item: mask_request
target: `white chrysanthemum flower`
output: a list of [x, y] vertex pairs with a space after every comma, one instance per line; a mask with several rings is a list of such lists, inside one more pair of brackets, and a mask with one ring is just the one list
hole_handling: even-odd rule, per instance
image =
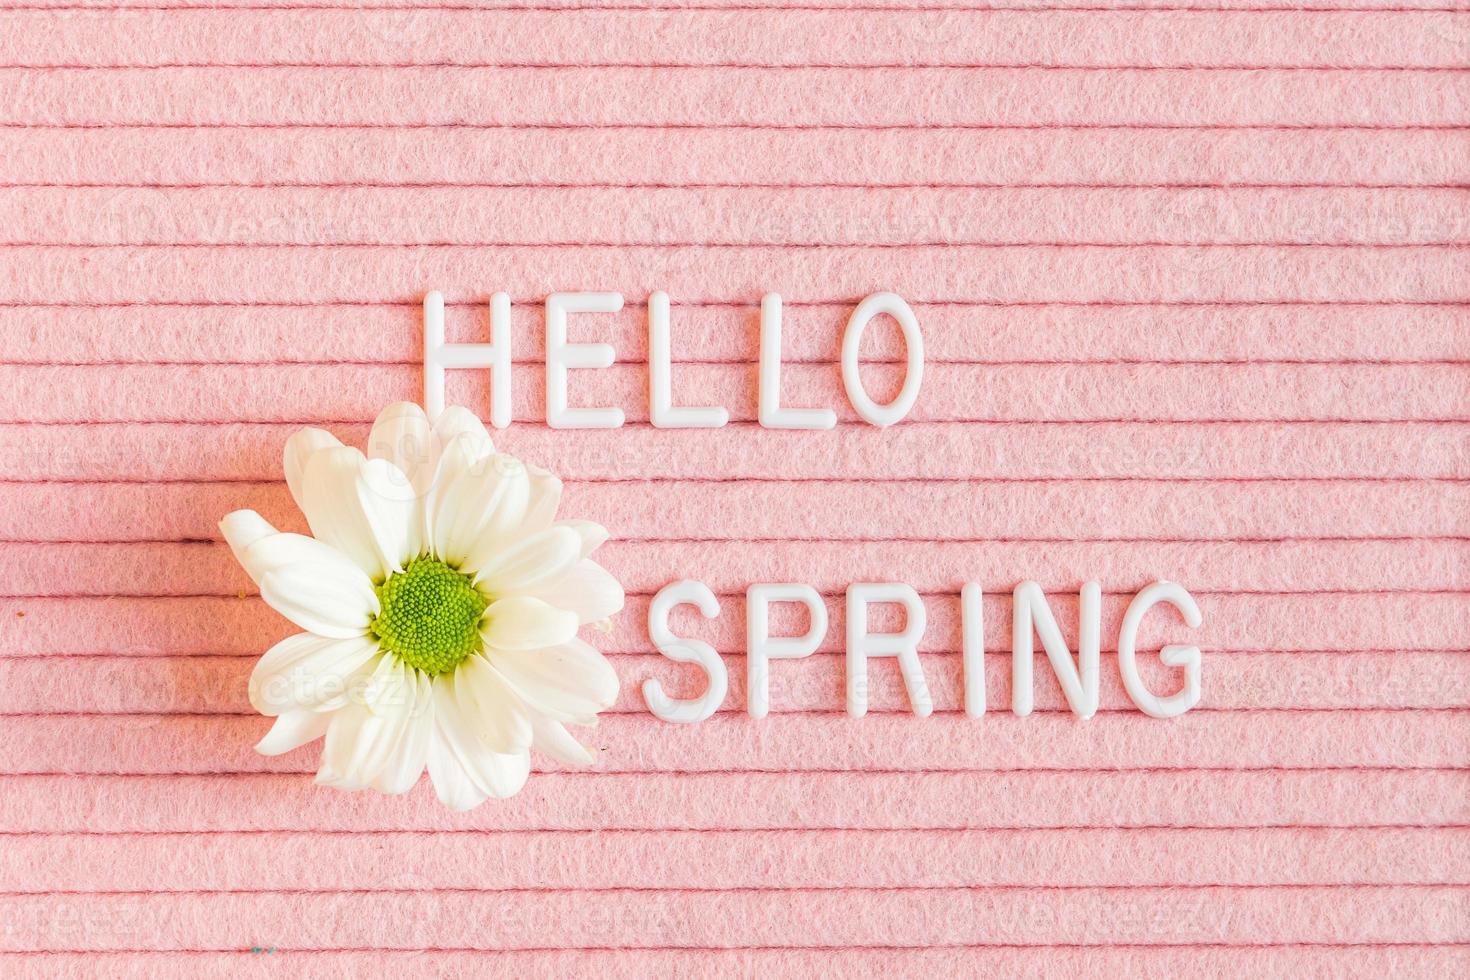
[[286, 444], [284, 468], [290, 491], [315, 536], [278, 532], [252, 510], [233, 511], [220, 522], [225, 539], [267, 603], [304, 630], [266, 651], [249, 681], [252, 704], [276, 723], [255, 748], [267, 756], [287, 752], [325, 735], [317, 783], [343, 788], [406, 793], [426, 767], [439, 797], [448, 807], [464, 809], [518, 792], [529, 774], [529, 749], [572, 763], [591, 764], [595, 753], [571, 736], [565, 725], [589, 725], [617, 698], [618, 680], [606, 658], [576, 636], [580, 625], [601, 621], [621, 609], [625, 595], [615, 579], [587, 556], [608, 537], [604, 528], [588, 521], [554, 521], [562, 483], [548, 472], [495, 452], [483, 424], [465, 408], [447, 408], [432, 426], [419, 406], [402, 402], [385, 408], [371, 429], [367, 456], [319, 429], [301, 429]]

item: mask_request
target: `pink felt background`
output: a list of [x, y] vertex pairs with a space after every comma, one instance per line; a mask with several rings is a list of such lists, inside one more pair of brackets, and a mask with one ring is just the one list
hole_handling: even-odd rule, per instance
[[[1449, 976], [1470, 970], [1470, 94], [1470, 11], [1461, 0], [1015, 0], [987, 5], [935, 0], [667, 0], [596, 10], [581, 0], [387, 2], [7, 0], [0, 12], [0, 976], [674, 975]], [[419, 297], [443, 289], [451, 340], [483, 339], [492, 291], [514, 297], [516, 424], [497, 441], [567, 478], [566, 509], [612, 529], [605, 558], [630, 591], [629, 607], [603, 637], [625, 691], [596, 734], [603, 761], [591, 772], [545, 764], [516, 799], [453, 815], [422, 785], [404, 799], [314, 789], [315, 748], [267, 760], [249, 749], [266, 727], [244, 698], [252, 658], [287, 632], [215, 539], [218, 516], [243, 505], [299, 529], [280, 475], [280, 445], [303, 422], [358, 440], [382, 403], [419, 394]], [[1100, 577], [1105, 593], [1102, 711], [1079, 724], [1042, 664], [1033, 717], [1009, 716], [1009, 589], [1027, 576], [1041, 581], [1074, 641], [1078, 583]], [[1182, 720], [1157, 722], [1129, 708], [1111, 655], [1128, 595], [1156, 577], [1180, 580], [1200, 599], [1204, 700]], [[926, 333], [926, 383], [910, 420], [886, 432], [856, 422], [834, 364], [850, 305], [881, 288], [909, 298]], [[892, 664], [875, 664], [867, 719], [842, 715], [841, 593], [851, 580], [909, 581], [925, 594], [930, 626], [921, 648], [937, 714], [913, 719]], [[657, 723], [641, 706], [642, 678], [695, 694], [691, 671], [650, 655], [643, 622], [652, 592], [678, 577], [701, 577], [722, 596], [719, 621], [679, 620], [728, 656], [732, 689], [720, 715], [694, 728]], [[573, 380], [574, 399], [623, 406], [631, 423], [617, 432], [554, 432], [542, 425], [539, 303], [551, 289], [620, 289], [628, 308], [571, 329], [617, 346], [619, 367]], [[744, 716], [743, 591], [751, 581], [809, 581], [829, 598], [832, 630], [817, 656], [773, 667], [771, 717]], [[766, 432], [754, 419], [757, 301], [767, 289], [786, 296], [787, 400], [838, 409], [832, 433]], [[718, 433], [647, 426], [645, 299], [654, 287], [672, 293], [677, 399], [726, 404], [735, 423]], [[983, 583], [990, 715], [969, 721], [960, 710], [958, 586]], [[898, 333], [870, 330], [863, 377], [880, 398], [897, 384]], [[454, 371], [449, 396], [488, 413], [486, 378]], [[1188, 638], [1161, 616], [1145, 624], [1144, 649]], [[1172, 678], [1148, 655], [1143, 672], [1160, 689]]]

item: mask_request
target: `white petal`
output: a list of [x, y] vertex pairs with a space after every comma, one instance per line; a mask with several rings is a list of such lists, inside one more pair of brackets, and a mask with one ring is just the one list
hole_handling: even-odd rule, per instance
[[[454, 532], [455, 545], [466, 555], [461, 569], [470, 575], [484, 564], [484, 555], [497, 553], [514, 538], [520, 536], [529, 495], [529, 479], [522, 463], [510, 456], [496, 455], [481, 461], [496, 471], [493, 496], [468, 497], [464, 503], [463, 517]], [[461, 492], [474, 493], [473, 485], [467, 486], [461, 480]]]
[[329, 713], [322, 713], [304, 709], [286, 712], [277, 717], [269, 732], [255, 745], [255, 750], [262, 755], [273, 756], [287, 753], [320, 737], [326, 732], [333, 716]]
[[463, 437], [447, 450], [428, 501], [428, 525], [432, 533], [430, 541], [435, 555], [469, 572], [479, 567], [480, 555], [501, 549], [517, 534], [524, 518], [529, 492], [529, 481], [524, 465], [508, 455], [494, 455], [470, 459]]
[[619, 612], [623, 607], [625, 599], [623, 588], [617, 580], [597, 563], [589, 559], [583, 559], [552, 585], [536, 591], [532, 595], [555, 606], [576, 613], [581, 624], [599, 622]]
[[357, 747], [364, 725], [373, 717], [362, 704], [350, 703], [341, 709], [326, 716], [330, 719], [315, 781], [321, 785], [330, 785], [344, 790], [359, 789], [362, 785], [352, 785], [343, 774], [345, 769], [353, 765], [353, 754]]
[[314, 538], [289, 532], [258, 536], [246, 547], [235, 553], [242, 567], [258, 584], [265, 576], [299, 564], [335, 566], [340, 576], [364, 583], [371, 589], [371, 581], [341, 553]]
[[515, 795], [523, 788], [530, 772], [530, 759], [528, 750], [523, 750], [517, 753], [503, 754], [485, 752], [479, 759], [479, 778], [488, 785], [493, 796], [502, 799]]
[[261, 595], [268, 605], [303, 629], [324, 637], [345, 638], [359, 636], [366, 632], [373, 616], [379, 611], [379, 604], [370, 582], [362, 572], [340, 560], [333, 563], [313, 561], [295, 562], [265, 574], [259, 581]]
[[518, 752], [530, 748], [532, 737], [531, 719], [527, 708], [509, 685], [482, 656], [474, 655], [465, 660], [455, 671], [453, 681], [456, 697], [462, 720], [473, 727], [475, 735], [490, 751], [500, 753]]
[[[345, 638], [362, 634], [380, 606], [368, 577], [337, 551], [318, 541], [299, 534], [277, 533], [253, 512], [242, 511], [229, 514], [219, 525], [246, 573], [256, 582], [267, 602], [305, 629], [327, 637]], [[268, 596], [266, 582], [276, 581]]]
[[528, 506], [522, 526], [523, 533], [533, 533], [544, 529], [549, 526], [555, 517], [563, 491], [563, 483], [546, 469], [526, 463], [530, 483]]
[[458, 507], [459, 497], [450, 492], [459, 476], [472, 468], [483, 457], [475, 454], [472, 443], [467, 439], [455, 438], [444, 445], [436, 466], [435, 474], [424, 503], [424, 520], [423, 539], [429, 552], [440, 559], [444, 557], [437, 545], [441, 537], [438, 527], [443, 526], [445, 541], [459, 516]]
[[456, 439], [463, 437], [466, 445], [474, 458], [480, 458], [494, 452], [493, 443], [483, 423], [474, 413], [461, 406], [449, 406], [438, 416], [433, 425], [433, 432], [440, 447], [446, 448]]
[[462, 811], [473, 809], [488, 799], [490, 794], [481, 788], [460, 762], [439, 731], [436, 721], [430, 734], [427, 769], [438, 799], [451, 810]]
[[242, 562], [241, 554], [253, 544], [266, 537], [280, 533], [257, 513], [252, 510], [237, 510], [226, 515], [219, 523], [222, 534], [238, 561]]
[[488, 659], [530, 706], [558, 720], [576, 723], [610, 707], [616, 699], [619, 686], [616, 674], [609, 662], [596, 650], [582, 641], [575, 639], [553, 648], [540, 650], [489, 650]]
[[303, 482], [303, 511], [316, 538], [337, 548], [377, 582], [400, 568], [412, 542], [417, 541], [417, 528], [409, 529], [409, 523], [416, 520], [416, 506], [412, 486], [399, 470], [384, 459], [369, 463], [357, 449], [344, 447], [319, 450], [308, 462]]
[[382, 792], [392, 794], [405, 793], [416, 784], [426, 765], [433, 726], [432, 680], [420, 671], [410, 669], [408, 676], [412, 689], [410, 709], [405, 731], [396, 749], [371, 785]]
[[229, 513], [219, 524], [223, 535], [239, 563], [256, 584], [267, 573], [297, 562], [339, 563], [346, 569], [356, 568], [343, 555], [315, 539], [299, 534], [279, 532], [253, 511], [243, 510]]
[[365, 460], [357, 449], [346, 447], [334, 447], [317, 451], [308, 459], [302, 481], [302, 498], [299, 503], [315, 538], [339, 550], [374, 580], [382, 580], [385, 572], [372, 531], [358, 502], [358, 485]]
[[360, 490], [363, 499], [364, 513], [368, 516], [380, 549], [380, 557], [386, 568], [398, 569], [424, 551], [422, 535], [422, 497], [406, 475], [391, 461], [379, 459], [367, 460], [363, 468]]
[[472, 519], [461, 523], [454, 533], [457, 550], [463, 550], [464, 557], [460, 565], [461, 570], [472, 575], [494, 559], [516, 540], [525, 536], [526, 516], [531, 487], [528, 472], [522, 463], [510, 456], [490, 457], [502, 471], [494, 499], [478, 508], [472, 505], [465, 510]]
[[476, 805], [487, 797], [505, 798], [519, 791], [529, 774], [529, 753], [494, 754], [478, 740], [463, 717], [452, 685], [442, 677], [434, 682], [434, 733], [429, 755], [428, 768], [440, 799], [452, 808], [463, 809]]
[[402, 742], [413, 720], [414, 688], [409, 676], [412, 671], [394, 658], [383, 657], [360, 703], [350, 703], [334, 714], [327, 732], [316, 782], [350, 790], [365, 789], [377, 779]]
[[333, 639], [307, 633], [287, 637], [268, 650], [256, 664], [249, 682], [249, 694], [252, 705], [264, 715], [277, 715], [298, 708], [317, 710], [344, 696], [354, 673], [379, 653], [378, 641], [370, 636], [360, 636], [349, 639]]
[[533, 732], [532, 749], [563, 762], [576, 765], [591, 765], [595, 763], [597, 756], [596, 750], [577, 741], [564, 725], [543, 715], [536, 714], [532, 716]]
[[583, 520], [565, 520], [556, 522], [555, 527], [566, 527], [576, 532], [581, 540], [581, 548], [579, 557], [584, 559], [590, 556], [595, 549], [607, 541], [610, 535], [605, 527], [595, 522]]
[[368, 437], [367, 455], [369, 459], [383, 459], [393, 464], [411, 481], [417, 495], [425, 494], [432, 481], [440, 449], [438, 438], [423, 411], [418, 405], [410, 402], [397, 402], [386, 407], [375, 421]]
[[575, 637], [579, 624], [576, 614], [553, 606], [541, 600], [529, 597], [513, 596], [494, 601], [486, 608], [480, 632], [487, 646], [498, 649], [511, 650], [542, 649], [564, 643]]
[[564, 526], [554, 526], [530, 536], [501, 551], [480, 569], [475, 583], [490, 595], [515, 595], [533, 593], [552, 584], [571, 570], [581, 558], [582, 537], [576, 531]]
[[297, 431], [287, 441], [284, 451], [284, 474], [291, 494], [299, 509], [305, 514], [303, 486], [303, 479], [307, 463], [316, 452], [325, 448], [342, 447], [341, 442], [332, 434], [321, 429], [308, 427]]

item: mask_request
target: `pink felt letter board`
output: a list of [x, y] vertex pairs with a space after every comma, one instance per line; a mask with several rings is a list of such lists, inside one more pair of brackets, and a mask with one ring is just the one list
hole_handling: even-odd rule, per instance
[[[1470, 14], [1462, 0], [803, 0], [652, 0], [604, 6], [570, 0], [6, 0], [0, 22], [0, 976], [1455, 976], [1470, 966]], [[523, 791], [460, 813], [441, 806], [426, 778], [404, 796], [314, 786], [320, 743], [268, 758], [251, 749], [269, 727], [246, 696], [259, 655], [292, 631], [232, 558], [216, 524], [238, 507], [304, 533], [283, 476], [282, 446], [304, 424], [360, 446], [380, 408], [424, 397], [423, 297], [441, 290], [449, 343], [488, 343], [492, 294], [509, 294], [511, 425], [491, 430], [497, 447], [560, 475], [564, 509], [611, 532], [598, 554], [628, 594], [624, 610], [586, 635], [615, 667], [622, 690], [590, 736], [598, 762], [585, 768], [536, 758]], [[903, 297], [923, 334], [923, 384], [902, 421], [878, 427], [855, 411], [840, 366], [844, 326], [859, 301], [881, 291]], [[1101, 667], [1096, 715], [1080, 719], [1037, 639], [1032, 713], [1013, 712], [1013, 589], [1039, 582], [1068, 648], [1078, 651], [1083, 583], [1101, 583]], [[912, 586], [927, 617], [917, 652], [934, 710], [919, 717], [897, 661], [874, 656], [853, 718], [845, 621], [854, 582]], [[806, 583], [824, 602], [829, 625], [809, 657], [769, 660], [769, 715], [747, 711], [747, 589], [757, 583]], [[547, 425], [546, 297], [592, 291], [622, 294], [620, 311], [570, 316], [569, 341], [611, 344], [615, 365], [570, 373], [570, 404], [621, 409], [618, 429]], [[1142, 621], [1137, 656], [1144, 681], [1163, 694], [1181, 685], [1161, 646], [1201, 648], [1199, 703], [1173, 719], [1140, 712], [1120, 676], [1119, 631], [1132, 596], [1157, 579], [1181, 583], [1199, 604], [1199, 627], [1160, 607]], [[706, 677], [649, 642], [650, 601], [683, 578], [707, 584], [719, 614], [678, 606], [669, 628], [709, 645], [728, 668], [728, 691], [711, 717], [690, 725], [653, 716], [641, 685], [694, 699]], [[782, 404], [836, 412], [830, 430], [763, 426], [758, 393], [762, 297], [782, 296]], [[658, 427], [650, 421], [649, 304], [668, 293], [673, 405], [724, 407], [724, 428]], [[896, 321], [878, 316], [860, 340], [861, 385], [880, 404], [900, 393], [908, 350]], [[490, 370], [447, 370], [446, 398], [491, 421]], [[983, 717], [965, 709], [966, 668], [986, 681]], [[969, 660], [960, 591], [981, 588]], [[891, 605], [870, 607], [873, 631], [903, 626]], [[770, 629], [800, 634], [804, 616], [787, 604]]]

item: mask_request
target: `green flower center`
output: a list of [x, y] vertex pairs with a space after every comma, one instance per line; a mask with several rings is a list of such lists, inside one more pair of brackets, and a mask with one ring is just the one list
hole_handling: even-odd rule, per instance
[[398, 656], [405, 664], [435, 676], [452, 670], [467, 657], [481, 648], [479, 625], [488, 601], [474, 586], [471, 578], [440, 561], [424, 557], [406, 563], [403, 572], [390, 574], [384, 583], [374, 588], [382, 608], [369, 627], [385, 649]]

